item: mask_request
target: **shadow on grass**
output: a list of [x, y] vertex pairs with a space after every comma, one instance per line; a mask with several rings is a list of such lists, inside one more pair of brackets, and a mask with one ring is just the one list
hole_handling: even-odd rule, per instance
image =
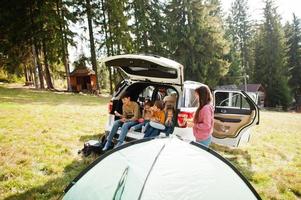
[[252, 169], [252, 161], [251, 156], [248, 152], [247, 150], [238, 149], [238, 148], [235, 149], [227, 147], [214, 144], [210, 146], [212, 147], [211, 148], [216, 151], [224, 157], [234, 165], [248, 180], [248, 181], [252, 181], [253, 180], [254, 172]]
[[107, 103], [110, 99], [105, 97], [100, 97], [89, 95], [84, 94], [79, 94], [68, 92], [58, 92], [38, 90], [33, 89], [11, 88], [0, 87], [0, 102], [16, 103], [27, 104], [44, 104], [53, 105], [66, 104], [82, 105], [91, 106], [95, 106]]
[[99, 140], [103, 137], [104, 133], [97, 133], [99, 134], [88, 135], [84, 135], [80, 136], [79, 141], [84, 142], [91, 140]]
[[64, 190], [75, 177], [92, 162], [97, 158], [95, 155], [90, 155], [90, 156], [81, 160], [77, 160], [68, 165], [64, 168], [64, 173], [62, 177], [56, 178], [47, 182], [43, 185], [38, 186], [19, 194], [15, 194], [8, 197], [3, 200], [26, 200], [39, 199], [43, 200], [54, 199], [58, 199], [63, 196], [64, 196]]

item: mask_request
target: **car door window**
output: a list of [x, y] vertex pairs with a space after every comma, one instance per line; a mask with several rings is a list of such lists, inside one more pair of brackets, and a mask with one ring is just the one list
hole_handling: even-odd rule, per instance
[[223, 92], [219, 92], [215, 93], [215, 104], [217, 108], [223, 108], [238, 109], [251, 110], [249, 102], [242, 96], [242, 94], [234, 92], [227, 92], [229, 93]]

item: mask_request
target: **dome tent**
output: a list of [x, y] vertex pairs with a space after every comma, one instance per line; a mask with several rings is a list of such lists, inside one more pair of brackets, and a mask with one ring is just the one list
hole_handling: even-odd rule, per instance
[[138, 140], [127, 144], [108, 152], [100, 157], [85, 170], [66, 188], [65, 193], [64, 200], [91, 199], [151, 199], [155, 200], [164, 199], [242, 199], [260, 199], [260, 197], [248, 181], [227, 161], [218, 154], [194, 142], [185, 142], [176, 137], [171, 137], [167, 138]]

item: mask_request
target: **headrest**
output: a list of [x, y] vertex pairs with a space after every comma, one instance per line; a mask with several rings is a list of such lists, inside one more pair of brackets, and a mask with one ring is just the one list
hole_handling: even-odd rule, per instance
[[174, 96], [166, 96], [166, 98], [165, 96], [163, 100], [165, 104], [166, 109], [167, 108], [171, 108], [175, 106], [176, 102], [176, 97]]

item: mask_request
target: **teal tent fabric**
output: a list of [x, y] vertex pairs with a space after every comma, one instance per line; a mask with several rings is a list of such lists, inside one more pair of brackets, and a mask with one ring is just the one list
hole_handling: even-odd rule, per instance
[[94, 166], [80, 177], [65, 194], [63, 200], [96, 199], [123, 199], [127, 200], [140, 199], [154, 200], [163, 199], [169, 200], [181, 199], [261, 199], [254, 189], [238, 171], [230, 164], [217, 154], [206, 148], [196, 144], [183, 141], [176, 137], [170, 137], [168, 138], [154, 139], [147, 141], [127, 145], [106, 155], [97, 162]]

